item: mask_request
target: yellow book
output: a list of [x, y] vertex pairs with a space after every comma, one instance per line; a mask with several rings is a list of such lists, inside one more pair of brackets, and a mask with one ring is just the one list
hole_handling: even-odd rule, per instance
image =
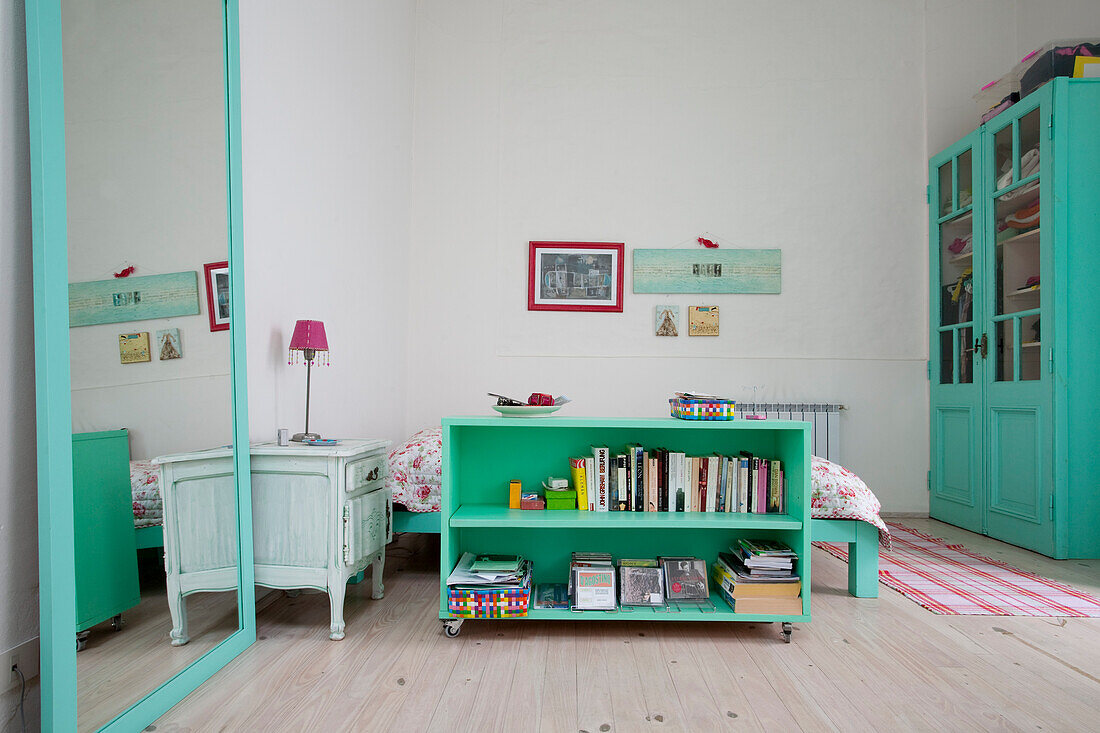
[[573, 484], [576, 491], [578, 508], [581, 510], [588, 510], [588, 497], [587, 492], [585, 463], [584, 458], [570, 458], [570, 467]]

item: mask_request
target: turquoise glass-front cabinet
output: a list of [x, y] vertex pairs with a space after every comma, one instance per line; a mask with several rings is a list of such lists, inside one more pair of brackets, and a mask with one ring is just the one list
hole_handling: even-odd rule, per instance
[[931, 434], [930, 515], [934, 518], [1054, 557], [1100, 557], [1100, 423], [1092, 416], [1100, 399], [1100, 197], [1100, 81], [1057, 78], [933, 158], [930, 163], [930, 326]]

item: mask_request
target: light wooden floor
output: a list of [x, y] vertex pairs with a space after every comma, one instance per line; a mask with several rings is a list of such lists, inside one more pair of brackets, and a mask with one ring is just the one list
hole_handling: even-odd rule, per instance
[[[282, 598], [258, 614], [258, 642], [156, 723], [157, 732], [222, 730], [309, 731], [577, 731], [846, 730], [1099, 730], [1100, 724], [1100, 619], [935, 616], [882, 585], [880, 599], [857, 599], [846, 595], [846, 564], [814, 550], [812, 623], [796, 624], [792, 645], [780, 642], [778, 625], [608, 622], [466, 622], [458, 639], [443, 638], [437, 616], [438, 537], [407, 534], [387, 555], [386, 599], [369, 601], [369, 582], [348, 590], [346, 639], [329, 642], [327, 598], [319, 595]], [[1100, 561], [1054, 561], [928, 520], [906, 519], [908, 525], [1100, 594]]]
[[111, 631], [109, 621], [92, 628], [86, 649], [77, 654], [77, 690], [78, 730], [83, 731], [97, 730], [131, 705], [225, 639], [238, 628], [237, 597], [230, 593], [199, 593], [187, 597], [190, 643], [180, 647], [171, 647], [169, 635], [172, 626], [164, 583], [162, 578], [160, 583], [143, 586], [139, 605], [123, 614], [124, 626], [120, 632]]

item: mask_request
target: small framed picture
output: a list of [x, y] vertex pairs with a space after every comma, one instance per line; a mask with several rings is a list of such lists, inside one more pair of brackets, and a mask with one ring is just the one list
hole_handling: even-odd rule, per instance
[[553, 242], [531, 241], [529, 256], [528, 310], [623, 312], [624, 243]]
[[182, 358], [182, 349], [179, 332], [177, 328], [158, 330], [156, 333], [156, 346], [159, 356], [159, 360], [170, 360]]
[[719, 306], [690, 306], [689, 311], [689, 336], [719, 336]]
[[125, 364], [147, 362], [151, 361], [150, 353], [149, 332], [132, 333], [119, 334], [120, 363]]
[[221, 331], [230, 329], [229, 273], [228, 261], [204, 264], [207, 304], [211, 331]]
[[680, 316], [680, 310], [678, 305], [657, 305], [655, 308], [655, 336], [662, 336], [677, 337], [678, 333]]

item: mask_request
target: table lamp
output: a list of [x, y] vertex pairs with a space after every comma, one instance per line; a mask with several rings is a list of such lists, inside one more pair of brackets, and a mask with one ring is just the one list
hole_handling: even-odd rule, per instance
[[289, 347], [288, 364], [299, 364], [299, 354], [303, 357], [307, 367], [305, 426], [304, 432], [295, 434], [290, 440], [300, 442], [320, 440], [321, 436], [316, 433], [310, 433], [309, 426], [310, 379], [312, 365], [319, 352], [323, 353], [317, 365], [329, 365], [327, 338], [323, 322], [314, 320], [297, 320]]

